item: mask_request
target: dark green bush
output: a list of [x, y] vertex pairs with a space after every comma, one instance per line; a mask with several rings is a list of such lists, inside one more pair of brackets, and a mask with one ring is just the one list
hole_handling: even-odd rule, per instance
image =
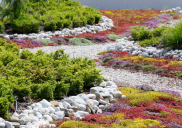
[[52, 21], [48, 21], [44, 23], [44, 30], [49, 31], [55, 31], [57, 27], [56, 24], [56, 22]]
[[12, 20], [11, 23], [11, 29], [13, 32], [22, 33], [37, 33], [39, 31], [39, 27], [40, 27], [37, 21], [32, 15], [24, 14], [22, 16], [15, 20]]
[[4, 24], [1, 22], [0, 23], [0, 33], [3, 33], [5, 28]]
[[140, 41], [146, 39], [150, 39], [152, 36], [152, 32], [148, 29], [147, 29], [144, 27], [137, 26], [133, 28], [132, 27], [130, 34], [134, 40], [139, 40]]

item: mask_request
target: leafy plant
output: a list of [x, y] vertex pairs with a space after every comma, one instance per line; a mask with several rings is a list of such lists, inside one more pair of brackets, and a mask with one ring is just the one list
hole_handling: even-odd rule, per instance
[[31, 15], [26, 14], [22, 14], [18, 19], [14, 20], [11, 21], [11, 29], [13, 32], [22, 33], [37, 33], [39, 30], [39, 26], [37, 20]]
[[158, 37], [153, 38], [155, 37], [150, 38], [152, 39], [146, 39], [142, 41], [139, 41], [138, 45], [139, 43], [139, 45], [144, 47], [152, 45], [150, 46], [154, 46], [160, 44], [162, 42], [162, 38]]
[[167, 28], [168, 27], [163, 26], [161, 27], [156, 27], [152, 32], [154, 37], [160, 37], [162, 34]]
[[4, 24], [1, 22], [0, 23], [0, 33], [3, 33], [5, 28]]
[[133, 28], [132, 27], [130, 34], [134, 40], [139, 40], [140, 41], [146, 39], [150, 39], [152, 36], [152, 32], [148, 29], [147, 29], [144, 27], [137, 26]]

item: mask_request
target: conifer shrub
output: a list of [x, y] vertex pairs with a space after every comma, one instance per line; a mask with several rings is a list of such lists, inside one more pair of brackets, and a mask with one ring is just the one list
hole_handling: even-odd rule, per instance
[[0, 23], [0, 33], [3, 33], [5, 28], [4, 24], [1, 22]]
[[40, 98], [43, 99], [47, 99], [60, 98], [65, 95], [70, 94], [78, 93], [82, 91], [84, 87], [88, 87], [94, 82], [101, 83], [103, 78], [100, 74], [100, 70], [95, 69], [96, 62], [87, 58], [78, 58], [70, 59], [68, 55], [64, 54], [64, 50], [57, 50], [56, 52], [48, 54], [39, 49], [35, 55], [28, 50], [23, 50], [20, 54], [18, 48], [15, 43], [6, 43], [6, 40], [0, 39], [0, 68], [0, 72], [3, 73], [3, 77], [0, 75], [0, 116], [3, 117], [7, 116], [8, 107], [13, 101], [13, 97], [16, 96], [18, 97], [18, 100], [23, 100], [23, 97], [28, 97], [36, 99]]
[[144, 27], [137, 26], [133, 28], [132, 28], [130, 32], [130, 34], [134, 40], [136, 40], [140, 41], [146, 39], [150, 39], [152, 36], [152, 32], [148, 29]]
[[13, 19], [11, 22], [11, 29], [13, 32], [22, 33], [37, 33], [39, 31], [39, 27], [40, 27], [37, 20], [31, 15], [27, 14], [23, 14], [17, 19]]
[[[101, 15], [100, 11], [98, 11], [91, 7], [83, 7], [80, 3], [79, 1], [66, 0], [59, 0], [61, 1], [53, 0], [49, 0], [48, 2], [46, 1], [38, 1], [40, 2], [34, 1], [23, 2], [24, 9], [21, 13], [22, 16], [18, 16], [17, 18], [13, 18], [13, 17], [10, 19], [14, 19], [11, 23], [12, 30], [19, 33], [27, 33], [34, 32], [34, 33], [39, 31], [40, 24], [42, 25], [45, 31], [52, 31], [59, 30], [65, 28], [81, 27], [86, 25], [87, 24], [92, 24], [99, 23], [100, 19], [101, 19]], [[13, 12], [13, 9], [9, 11]]]

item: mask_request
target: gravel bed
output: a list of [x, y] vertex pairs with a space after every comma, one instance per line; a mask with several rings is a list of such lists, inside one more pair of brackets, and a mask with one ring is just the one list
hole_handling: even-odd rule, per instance
[[[116, 69], [108, 68], [103, 66], [97, 65], [96, 68], [98, 69], [102, 69], [103, 76], [107, 76], [108, 77], [115, 82], [118, 82], [123, 83], [126, 85], [132, 86], [144, 84], [147, 84], [151, 86], [156, 90], [167, 89], [167, 90], [178, 91], [182, 96], [182, 80], [172, 78], [162, 77], [159, 76], [154, 74], [145, 74], [141, 72], [133, 73], [129, 71], [121, 69]], [[33, 53], [36, 53], [36, 51], [41, 49], [47, 53], [55, 52], [56, 50], [61, 49], [65, 49], [65, 53], [70, 55], [71, 58], [76, 57], [87, 57], [91, 59], [98, 59], [98, 57], [97, 53], [106, 50], [107, 46], [110, 46], [116, 43], [112, 42], [111, 42], [109, 43], [99, 44], [87, 46], [70, 46], [66, 45], [58, 46], [51, 46], [41, 47], [32, 49], [28, 49]]]

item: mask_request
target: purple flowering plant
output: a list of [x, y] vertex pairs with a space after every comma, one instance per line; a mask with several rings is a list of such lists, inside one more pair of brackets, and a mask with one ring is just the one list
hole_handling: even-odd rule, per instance
[[19, 43], [27, 43], [25, 40], [21, 39], [13, 39], [13, 41], [15, 41]]
[[162, 89], [164, 90], [160, 90], [164, 92], [170, 93], [176, 96], [181, 97], [180, 93], [176, 91], [166, 90]]
[[42, 45], [41, 41], [35, 40], [33, 41], [31, 41], [30, 44], [35, 45]]
[[118, 60], [116, 62], [115, 60], [112, 64], [112, 66], [121, 66], [126, 63], [130, 63], [128, 61]]
[[108, 40], [106, 37], [102, 36], [95, 36], [94, 39], [100, 42], [107, 42]]
[[62, 38], [54, 38], [56, 39], [52, 39], [55, 43], [60, 45], [61, 44], [67, 42]]
[[151, 86], [143, 84], [144, 85], [137, 85], [136, 88], [140, 90], [149, 91], [154, 91], [154, 90]]
[[123, 108], [130, 109], [131, 107], [125, 104], [116, 104], [118, 103], [111, 105], [106, 108], [105, 111], [106, 112], [113, 112], [121, 108]]
[[182, 128], [182, 125], [180, 125], [176, 123], [171, 122], [173, 123], [169, 123], [165, 126], [169, 127], [180, 128]]

